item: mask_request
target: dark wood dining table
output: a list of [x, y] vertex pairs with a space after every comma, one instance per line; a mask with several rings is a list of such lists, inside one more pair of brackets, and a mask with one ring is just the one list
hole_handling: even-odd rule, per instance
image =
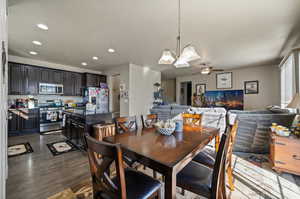
[[165, 199], [176, 199], [176, 174], [186, 166], [210, 141], [219, 136], [219, 130], [214, 128], [204, 127], [196, 127], [184, 126], [183, 132], [175, 132], [170, 136], [161, 135], [154, 129], [139, 129], [138, 131], [119, 134], [109, 137], [104, 138], [105, 141], [112, 143], [120, 143], [123, 153], [128, 157], [138, 161], [140, 163], [162, 174], [165, 178]]

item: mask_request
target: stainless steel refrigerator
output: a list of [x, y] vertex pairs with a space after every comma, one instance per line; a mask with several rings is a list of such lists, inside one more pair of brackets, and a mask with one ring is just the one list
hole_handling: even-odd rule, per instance
[[109, 105], [109, 89], [107, 88], [103, 88], [89, 87], [84, 90], [84, 102], [86, 105], [86, 114], [93, 114], [104, 113], [108, 113]]

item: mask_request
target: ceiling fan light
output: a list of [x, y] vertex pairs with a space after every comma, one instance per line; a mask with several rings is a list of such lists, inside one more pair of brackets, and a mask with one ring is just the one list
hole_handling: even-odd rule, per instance
[[185, 47], [182, 52], [180, 56], [180, 58], [181, 58], [187, 62], [193, 61], [201, 58], [199, 54], [197, 53], [195, 49], [192, 45], [189, 45]]
[[211, 68], [210, 67], [206, 67], [201, 70], [201, 74], [206, 75], [210, 74], [211, 72]]
[[161, 58], [160, 58], [158, 63], [161, 64], [174, 64], [172, 63], [176, 60], [175, 59], [173, 56], [171, 51], [167, 49], [163, 51]]
[[174, 65], [176, 68], [183, 68], [190, 67], [189, 63], [188, 63], [183, 59], [179, 58], [179, 60], [178, 58]]

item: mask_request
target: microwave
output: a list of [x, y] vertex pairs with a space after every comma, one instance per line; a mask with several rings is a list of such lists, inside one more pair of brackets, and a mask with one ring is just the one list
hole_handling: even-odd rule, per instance
[[43, 83], [39, 83], [39, 94], [45, 94], [49, 95], [53, 94], [56, 95], [62, 95], [63, 93], [63, 85], [61, 84], [55, 84]]

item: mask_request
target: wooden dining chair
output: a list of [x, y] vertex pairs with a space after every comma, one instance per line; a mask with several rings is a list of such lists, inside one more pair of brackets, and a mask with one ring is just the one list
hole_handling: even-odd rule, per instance
[[207, 198], [212, 199], [226, 199], [225, 178], [225, 172], [226, 154], [228, 150], [228, 145], [229, 137], [225, 134], [223, 134], [220, 143], [219, 150], [218, 150], [215, 162], [213, 169], [207, 167], [194, 161], [192, 161], [177, 174], [177, 186], [194, 193]]
[[115, 118], [115, 121], [116, 133], [123, 133], [127, 132], [136, 131], [138, 127], [137, 124], [136, 116], [131, 116], [133, 117], [121, 117]]
[[197, 126], [201, 126], [201, 122], [202, 116], [201, 114], [197, 114], [183, 113], [182, 115], [183, 121], [183, 125]]
[[[232, 160], [232, 154], [238, 127], [238, 121], [236, 120], [230, 131], [229, 136], [229, 141], [228, 152], [226, 155], [226, 174], [227, 172], [229, 186], [232, 191], [234, 190], [233, 177]], [[206, 148], [198, 154], [193, 160], [208, 167], [213, 168], [215, 163], [216, 153], [213, 149], [207, 148]]]
[[143, 127], [143, 129], [152, 128], [154, 128], [154, 124], [158, 121], [158, 117], [157, 114], [149, 114], [145, 116], [143, 115], [141, 115], [141, 119]]
[[[161, 194], [161, 183], [153, 178], [133, 169], [129, 168], [124, 169], [123, 164], [122, 152], [121, 148], [119, 144], [111, 144], [106, 142], [98, 141], [87, 134], [86, 135], [87, 149], [92, 179], [93, 189], [93, 199], [104, 198], [109, 198], [116, 199], [114, 198], [127, 199], [135, 199], [156, 198], [160, 198]], [[110, 168], [114, 161], [115, 165], [116, 171], [116, 176], [112, 177], [111, 178], [109, 174]], [[102, 159], [98, 158], [99, 153], [102, 157]]]
[[93, 136], [96, 140], [102, 141], [104, 137], [114, 136], [116, 132], [115, 131], [115, 124], [104, 124], [106, 125], [100, 124], [98, 124], [93, 126], [94, 129]]

